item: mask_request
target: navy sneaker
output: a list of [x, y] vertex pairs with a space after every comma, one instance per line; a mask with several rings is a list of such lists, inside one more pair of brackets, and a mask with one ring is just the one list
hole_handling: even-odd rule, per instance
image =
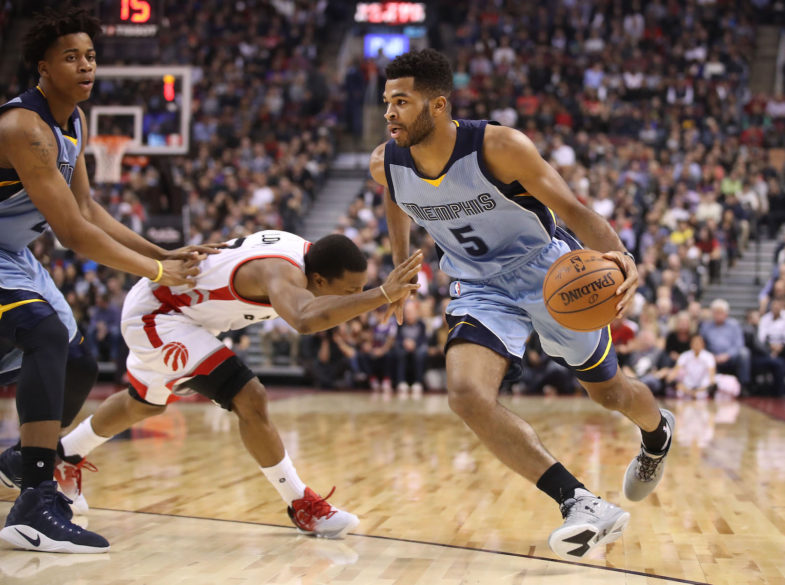
[[20, 488], [22, 483], [22, 453], [13, 446], [0, 453], [0, 480], [6, 487], [13, 488], [13, 487]]
[[110, 546], [107, 540], [94, 532], [88, 531], [71, 522], [70, 500], [58, 491], [56, 482], [52, 480], [43, 482], [37, 487], [23, 490], [9, 513], [4, 527], [0, 532], [0, 538], [19, 548], [36, 551], [74, 553], [103, 553], [108, 551]]

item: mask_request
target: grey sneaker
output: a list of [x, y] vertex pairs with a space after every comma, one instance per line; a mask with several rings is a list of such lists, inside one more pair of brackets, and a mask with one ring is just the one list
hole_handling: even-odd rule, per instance
[[623, 490], [625, 497], [631, 501], [640, 501], [650, 494], [656, 487], [664, 474], [665, 459], [672, 443], [673, 433], [675, 429], [675, 419], [673, 413], [665, 409], [660, 410], [666, 421], [670, 433], [665, 451], [659, 454], [651, 454], [642, 447], [640, 452], [627, 468], [624, 479]]
[[579, 560], [596, 547], [613, 542], [620, 537], [630, 518], [630, 514], [618, 507], [595, 496], [586, 490], [578, 488], [575, 492], [575, 497], [567, 500], [560, 507], [564, 521], [563, 525], [550, 534], [548, 543], [553, 552], [565, 560]]

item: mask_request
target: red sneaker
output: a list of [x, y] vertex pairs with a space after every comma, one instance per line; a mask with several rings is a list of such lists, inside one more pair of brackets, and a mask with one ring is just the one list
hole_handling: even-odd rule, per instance
[[60, 491], [72, 501], [71, 507], [73, 512], [78, 515], [88, 513], [89, 507], [82, 492], [82, 468], [92, 472], [97, 472], [97, 467], [84, 458], [77, 464], [72, 464], [64, 460], [58, 458], [58, 462], [55, 468], [54, 478], [57, 482]]
[[323, 498], [307, 486], [303, 497], [292, 502], [287, 511], [290, 518], [297, 528], [304, 533], [326, 538], [340, 538], [359, 524], [359, 519], [355, 515], [341, 510], [333, 506], [326, 501], [334, 492], [334, 487], [327, 496]]

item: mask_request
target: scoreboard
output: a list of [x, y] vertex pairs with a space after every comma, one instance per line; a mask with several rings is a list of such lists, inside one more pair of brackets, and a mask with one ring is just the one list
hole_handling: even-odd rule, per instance
[[114, 38], [127, 38], [134, 39], [158, 37], [163, 20], [163, 0], [97, 0], [97, 14], [102, 24], [104, 36]]

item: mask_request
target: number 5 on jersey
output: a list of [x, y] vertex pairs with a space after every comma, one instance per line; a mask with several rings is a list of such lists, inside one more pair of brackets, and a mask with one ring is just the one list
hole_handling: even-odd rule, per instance
[[475, 235], [467, 235], [473, 233], [473, 228], [469, 225], [458, 228], [451, 228], [450, 232], [454, 235], [457, 240], [470, 255], [476, 257], [482, 256], [488, 253], [489, 249], [486, 243], [479, 237]]

